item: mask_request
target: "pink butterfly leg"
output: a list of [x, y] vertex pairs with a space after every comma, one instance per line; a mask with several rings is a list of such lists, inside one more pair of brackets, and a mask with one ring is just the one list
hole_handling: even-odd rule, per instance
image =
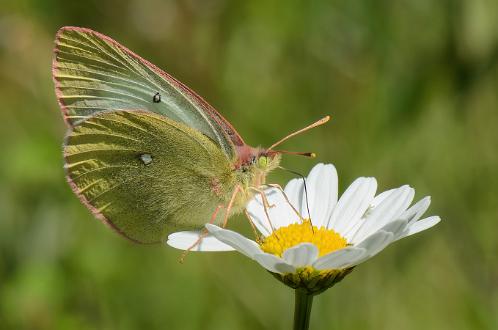
[[[269, 187], [273, 187], [277, 189], [281, 192], [284, 197], [286, 201], [290, 206], [302, 222], [304, 222], [305, 221], [303, 217], [302, 216], [292, 204], [285, 193], [281, 186], [278, 184], [264, 184]], [[311, 229], [314, 234], [314, 232], [313, 225], [311, 221], [311, 215], [308, 215], [310, 222]]]
[[231, 209], [233, 206], [236, 197], [239, 192], [242, 192], [242, 187], [239, 185], [238, 184], [235, 188], [227, 207], [223, 224], [223, 226], [221, 227], [225, 228], [227, 224]]
[[252, 228], [256, 241], [258, 242], [262, 241], [261, 236], [258, 232], [255, 225], [254, 224], [247, 210], [248, 209], [244, 209], [244, 213], [250, 224]]
[[[198, 238], [188, 249], [184, 251], [179, 259], [180, 263], [183, 263], [186, 256], [190, 251], [198, 245], [199, 245], [203, 238], [207, 236], [208, 232], [206, 228], [203, 228]], [[213, 213], [209, 222], [209, 224], [213, 224], [216, 219], [217, 216], [219, 211], [223, 208], [223, 205], [219, 204], [221, 205], [218, 205]]]
[[270, 227], [273, 230], [271, 231], [275, 231], [275, 229], [273, 225], [269, 216], [268, 209], [274, 206], [275, 205], [270, 205], [265, 193], [264, 192], [264, 191], [254, 187], [250, 188], [257, 192], [261, 196], [263, 205], [264, 211]]
[[265, 186], [272, 187], [278, 189], [282, 194], [286, 201], [299, 218], [302, 221], [304, 221], [301, 214], [298, 211], [292, 204], [288, 198], [288, 197], [281, 186], [278, 184], [265, 184]]

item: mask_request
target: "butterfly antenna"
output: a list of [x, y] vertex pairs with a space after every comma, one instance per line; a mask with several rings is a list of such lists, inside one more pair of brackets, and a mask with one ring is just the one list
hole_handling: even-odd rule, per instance
[[314, 234], [314, 231], [311, 216], [309, 206], [309, 201], [308, 197], [306, 181], [306, 177], [298, 172], [280, 166], [277, 167], [279, 168], [286, 171], [296, 175], [302, 178], [304, 186], [305, 199], [307, 211], [309, 217], [311, 229]]
[[269, 147], [268, 150], [272, 150], [275, 147], [279, 145], [292, 137], [302, 133], [308, 130], [324, 124], [330, 120], [330, 116], [325, 116], [319, 120], [301, 129], [286, 136]]
[[316, 154], [312, 152], [295, 152], [284, 150], [272, 150], [272, 152], [282, 154], [286, 154], [303, 156], [311, 158], [315, 158], [316, 156]]

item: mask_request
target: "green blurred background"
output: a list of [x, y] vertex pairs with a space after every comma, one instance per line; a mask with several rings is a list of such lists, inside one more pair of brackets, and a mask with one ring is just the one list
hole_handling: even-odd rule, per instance
[[[267, 146], [287, 133], [328, 113], [334, 117], [329, 124], [285, 143], [286, 149], [317, 152], [319, 162], [334, 162], [340, 175], [340, 192], [357, 176], [376, 176], [380, 191], [407, 183], [417, 188], [417, 199], [430, 194], [434, 201], [428, 213], [440, 215], [444, 221], [433, 229], [401, 241], [358, 268], [339, 285], [316, 298], [311, 320], [313, 329], [498, 329], [498, 19], [498, 2], [493, 0], [341, 1], [183, 1], [135, 0], [120, 1], [2, 0], [0, 10], [0, 329], [290, 329], [292, 322], [293, 293], [249, 259], [235, 253], [190, 254], [183, 265], [178, 263], [180, 252], [165, 246], [145, 247], [131, 244], [104, 227], [79, 203], [66, 184], [62, 168], [61, 145], [65, 129], [55, 98], [50, 70], [54, 35], [60, 26], [71, 25], [90, 27], [114, 38], [192, 87], [232, 122], [249, 144]], [[315, 161], [291, 156], [283, 160], [285, 166], [307, 174]], [[269, 181], [285, 183], [291, 175], [276, 171]], [[246, 221], [234, 219], [230, 225], [247, 230]]]

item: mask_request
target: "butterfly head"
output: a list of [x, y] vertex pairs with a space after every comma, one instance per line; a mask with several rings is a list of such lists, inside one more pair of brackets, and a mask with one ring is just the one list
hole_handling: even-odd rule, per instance
[[244, 172], [252, 171], [261, 172], [268, 172], [274, 169], [279, 165], [281, 156], [280, 152], [276, 152], [260, 148], [253, 148], [246, 145], [238, 150], [239, 159], [237, 163], [236, 168], [240, 169]]
[[241, 176], [248, 186], [257, 187], [265, 183], [265, 179], [267, 174], [280, 165], [281, 154], [279, 153], [260, 148], [254, 148], [246, 146], [240, 155], [239, 162], [237, 167]]

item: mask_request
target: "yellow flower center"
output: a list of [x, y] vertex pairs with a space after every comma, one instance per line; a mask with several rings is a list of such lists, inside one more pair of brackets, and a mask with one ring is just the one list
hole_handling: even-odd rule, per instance
[[318, 247], [320, 257], [324, 255], [347, 246], [347, 240], [333, 230], [322, 227], [318, 228], [312, 225], [310, 220], [306, 219], [301, 223], [292, 224], [288, 226], [279, 228], [261, 242], [260, 246], [263, 251], [281, 257], [285, 250], [301, 243], [311, 243]]

